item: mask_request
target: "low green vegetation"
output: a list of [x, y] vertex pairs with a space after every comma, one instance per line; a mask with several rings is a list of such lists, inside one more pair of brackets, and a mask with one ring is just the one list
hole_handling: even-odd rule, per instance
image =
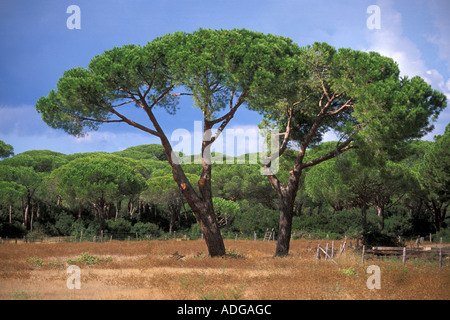
[[108, 256], [110, 257], [103, 258], [93, 255], [92, 255], [88, 252], [84, 252], [79, 257], [67, 260], [67, 263], [71, 265], [76, 265], [82, 263], [80, 264], [93, 265], [102, 262], [107, 262], [112, 261], [112, 257]]
[[[169, 231], [181, 237], [186, 233], [192, 239], [201, 238], [201, 229], [192, 212], [183, 199], [175, 182], [170, 179], [170, 167], [158, 158], [142, 158], [143, 150], [148, 150], [150, 146], [144, 145], [112, 154], [89, 154], [66, 155], [48, 151], [30, 151], [0, 161], [0, 187], [3, 191], [0, 206], [0, 233], [1, 237], [46, 236], [74, 236], [92, 240], [94, 235], [99, 236], [102, 229], [104, 239], [152, 238], [163, 238]], [[308, 170], [295, 202], [292, 230], [293, 239], [300, 238], [316, 239], [321, 238], [335, 239], [360, 236], [368, 242], [393, 245], [400, 235], [406, 238], [433, 234], [433, 242], [449, 242], [448, 223], [444, 210], [448, 204], [445, 193], [438, 187], [447, 183], [444, 176], [441, 181], [422, 163], [436, 153], [442, 152], [432, 157], [446, 158], [445, 149], [436, 144], [447, 139], [448, 129], [445, 136], [439, 137], [434, 141], [410, 141], [407, 157], [399, 161], [391, 161], [381, 168], [365, 167], [352, 154], [325, 162]], [[259, 172], [259, 166], [250, 164], [236, 165], [218, 164], [213, 169], [214, 183], [214, 203], [222, 233], [225, 237], [253, 239], [255, 231], [258, 238], [262, 238], [267, 229], [278, 231], [278, 215], [275, 192]], [[194, 182], [202, 166], [192, 164], [185, 167]], [[30, 257], [30, 262], [37, 266], [41, 262]], [[158, 155], [158, 147], [153, 145], [151, 149]], [[90, 179], [92, 183], [86, 188], [84, 182]], [[327, 148], [328, 142], [316, 148]], [[106, 166], [107, 162], [113, 162], [114, 166]], [[132, 158], [121, 158], [122, 153]]]

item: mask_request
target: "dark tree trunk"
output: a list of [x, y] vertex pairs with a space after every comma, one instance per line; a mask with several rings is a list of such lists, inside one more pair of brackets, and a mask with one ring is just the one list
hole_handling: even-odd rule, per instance
[[363, 233], [365, 233], [367, 229], [367, 206], [366, 204], [362, 204], [361, 207], [361, 220]]
[[209, 254], [212, 257], [226, 255], [225, 247], [217, 221], [212, 202], [212, 198], [210, 174], [210, 164], [209, 167], [204, 162], [204, 168], [202, 176], [198, 183], [200, 194], [199, 196], [185, 175], [181, 165], [176, 161], [169, 143], [165, 139], [161, 139], [170, 163], [172, 167], [172, 172], [174, 179], [177, 183], [184, 198], [196, 216], [196, 220], [200, 223]]
[[[156, 131], [152, 133], [160, 138], [160, 140], [172, 169], [173, 178], [178, 185], [184, 198], [192, 209], [198, 222], [200, 223], [210, 257], [225, 255], [225, 246], [218, 226], [216, 217], [212, 203], [211, 180], [211, 166], [205, 162], [204, 156], [210, 157], [209, 149], [205, 151], [206, 147], [210, 145], [211, 141], [208, 137], [211, 138], [211, 132], [207, 130], [212, 127], [213, 123], [207, 123], [205, 120], [204, 129], [204, 140], [202, 144], [203, 172], [201, 178], [198, 182], [200, 192], [200, 196], [192, 186], [185, 174], [176, 155], [174, 154], [170, 143], [152, 112], [151, 108], [147, 104], [144, 98], [139, 101], [146, 112]], [[233, 114], [231, 114], [228, 120], [229, 121]], [[243, 101], [239, 102], [241, 105]]]
[[380, 230], [383, 230], [384, 228], [384, 205], [382, 204], [377, 206], [377, 214], [379, 218], [380, 216], [379, 225]]
[[213, 208], [206, 208], [195, 215], [197, 219], [200, 223], [206, 244], [208, 248], [209, 255], [212, 257], [217, 256], [223, 256], [226, 252], [225, 247], [217, 221]]
[[293, 215], [294, 211], [294, 203], [299, 185], [300, 181], [301, 171], [297, 166], [295, 170], [291, 171], [288, 183], [286, 187], [283, 187], [278, 179], [274, 176], [268, 176], [271, 183], [278, 193], [279, 199], [279, 214], [280, 212], [279, 227], [275, 257], [283, 257], [289, 254]]
[[293, 210], [293, 203], [294, 199], [289, 199], [291, 198], [287, 197], [279, 200], [279, 206], [280, 204], [279, 213], [280, 213], [279, 226], [275, 256], [280, 257], [287, 256], [289, 252], [291, 235], [292, 228]]

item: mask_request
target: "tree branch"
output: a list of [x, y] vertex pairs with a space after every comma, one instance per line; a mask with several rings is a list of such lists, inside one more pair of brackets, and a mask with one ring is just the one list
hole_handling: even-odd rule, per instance
[[349, 138], [345, 141], [334, 150], [313, 160], [306, 162], [301, 164], [300, 167], [302, 169], [316, 165], [322, 162], [330, 159], [335, 157], [344, 152], [356, 147], [355, 145], [350, 145], [350, 143], [354, 140], [351, 138]]
[[[120, 122], [125, 122], [128, 124], [141, 130], [149, 133], [158, 137], [160, 137], [160, 134], [156, 131], [146, 127], [140, 124], [135, 122], [124, 116], [118, 112], [114, 109], [113, 109], [111, 105], [110, 111], [123, 120]], [[120, 121], [115, 121], [118, 122]]]
[[127, 101], [123, 103], [116, 105], [111, 105], [112, 108], [113, 106], [113, 108], [121, 106], [129, 103], [136, 102], [137, 102], [137, 99], [133, 99], [128, 101]]
[[338, 114], [344, 110], [348, 108], [354, 107], [352, 106], [354, 105], [350, 104], [352, 100], [352, 99], [350, 97], [350, 99], [346, 101], [344, 105], [342, 105], [339, 109], [329, 112], [328, 111], [325, 115], [326, 117], [333, 116]]
[[230, 111], [221, 117], [217, 119], [209, 121], [205, 120], [205, 122], [209, 122], [207, 123], [212, 126], [227, 119], [231, 120], [231, 119], [234, 115], [236, 111], [239, 107], [244, 101], [246, 93], [246, 91], [243, 91], [239, 97], [238, 101], [236, 103], [232, 108], [231, 105], [231, 101], [230, 104]]
[[73, 117], [79, 120], [86, 121], [98, 122], [103, 123], [113, 123], [124, 122], [124, 120], [106, 120], [94, 119], [80, 116], [76, 115], [70, 115]]

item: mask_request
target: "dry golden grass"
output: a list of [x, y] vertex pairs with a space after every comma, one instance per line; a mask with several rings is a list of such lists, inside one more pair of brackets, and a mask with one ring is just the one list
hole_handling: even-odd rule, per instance
[[[0, 244], [0, 299], [192, 299], [266, 299], [270, 300], [285, 299], [450, 299], [450, 276], [448, 260], [440, 270], [436, 261], [410, 260], [404, 267], [400, 260], [367, 258], [365, 265], [361, 265], [360, 255], [349, 250], [336, 258], [337, 266], [330, 261], [315, 261], [315, 251], [319, 242], [323, 247], [327, 241], [296, 240], [291, 242], [290, 256], [283, 258], [273, 258], [275, 242], [228, 240], [225, 244], [230, 255], [222, 258], [209, 258], [204, 240], [192, 241], [160, 241], [88, 243], [64, 243]], [[66, 285], [68, 260], [80, 257], [83, 252], [108, 260], [89, 265], [78, 263], [81, 269], [81, 289], [68, 289]], [[372, 264], [378, 265], [381, 270], [381, 290], [369, 290], [366, 285], [368, 275], [365, 270]], [[334, 245], [339, 248], [339, 241]]]

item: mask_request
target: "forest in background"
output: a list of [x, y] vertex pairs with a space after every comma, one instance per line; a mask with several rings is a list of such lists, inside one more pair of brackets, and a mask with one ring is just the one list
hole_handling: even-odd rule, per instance
[[[72, 154], [68, 155], [47, 150], [28, 151], [15, 155], [3, 142], [0, 166], [0, 237], [41, 236], [79, 236], [82, 232], [86, 237], [101, 234], [125, 234], [152, 235], [153, 239], [174, 232], [196, 238], [201, 237], [201, 229], [174, 180], [163, 147], [159, 145], [142, 145], [111, 153], [98, 152]], [[405, 144], [389, 159], [372, 161], [370, 156], [361, 155], [356, 152], [348, 152], [311, 168], [304, 175], [295, 201], [292, 234], [294, 239], [299, 237], [320, 238], [362, 237], [364, 242], [370, 244], [395, 244], [398, 236], [413, 237], [435, 234], [435, 241], [442, 237], [449, 242], [447, 209], [449, 205], [449, 165], [450, 125], [443, 135], [435, 137], [435, 141], [412, 140]], [[249, 164], [249, 154], [235, 158], [223, 155], [223, 164], [215, 164], [212, 170], [213, 202], [222, 234], [238, 234], [243, 237], [263, 237], [266, 229], [278, 230], [279, 217], [277, 195], [265, 176], [260, 174], [261, 164]], [[296, 155], [295, 150], [287, 150], [280, 159], [280, 181], [288, 179], [289, 164]], [[183, 169], [194, 186], [202, 173], [202, 164], [184, 164]], [[336, 147], [336, 142], [324, 142], [308, 150], [307, 157], [313, 158]], [[222, 155], [212, 153], [215, 160]], [[245, 164], [240, 164], [242, 158], [247, 159]]]

